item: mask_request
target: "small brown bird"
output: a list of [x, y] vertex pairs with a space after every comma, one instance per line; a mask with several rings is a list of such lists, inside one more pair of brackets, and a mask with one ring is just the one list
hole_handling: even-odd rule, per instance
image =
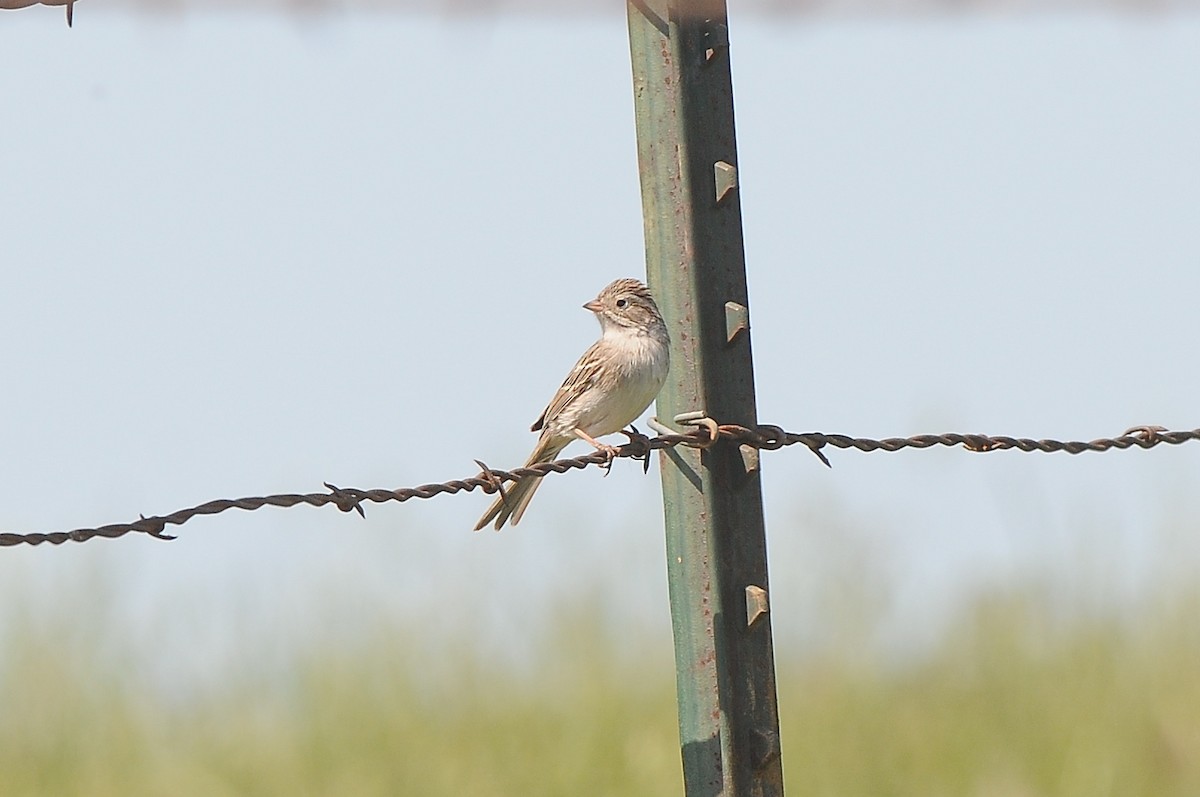
[[[658, 308], [645, 285], [636, 279], [618, 279], [603, 289], [595, 299], [582, 306], [595, 314], [603, 331], [601, 337], [581, 356], [530, 431], [541, 431], [538, 442], [525, 466], [553, 461], [570, 442], [580, 438], [602, 451], [614, 450], [595, 438], [618, 432], [638, 418], [660, 392], [669, 370], [669, 335]], [[518, 524], [541, 480], [541, 476], [519, 480], [496, 499], [474, 528], [477, 532], [494, 519], [497, 531], [507, 522]]]

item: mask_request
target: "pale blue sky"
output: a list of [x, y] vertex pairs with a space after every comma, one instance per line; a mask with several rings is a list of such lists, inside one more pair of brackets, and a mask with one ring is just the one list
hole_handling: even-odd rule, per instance
[[[474, 18], [355, 14], [301, 18], [228, 13], [145, 18], [94, 6], [67, 31], [56, 8], [0, 12], [0, 101], [8, 125], [0, 160], [0, 364], [0, 529], [40, 532], [121, 521], [224, 497], [319, 489], [323, 480], [362, 488], [412, 485], [473, 474], [475, 457], [503, 467], [523, 461], [535, 438], [526, 429], [598, 327], [580, 305], [612, 278], [644, 273], [625, 19]], [[794, 429], [877, 436], [953, 431], [1085, 439], [1118, 434], [1135, 423], [1200, 427], [1194, 354], [1200, 247], [1200, 17], [1075, 15], [891, 20], [738, 18], [730, 23], [760, 419]], [[549, 480], [521, 526], [498, 535], [469, 531], [488, 501], [482, 494], [370, 507], [366, 520], [305, 507], [194, 520], [169, 544], [138, 538], [0, 551], [2, 603], [71, 606], [99, 588], [97, 603], [154, 644], [149, 671], [202, 678], [217, 660], [286, 658], [295, 639], [330, 645], [363, 617], [396, 616], [436, 635], [471, 631], [483, 648], [517, 655], [557, 607], [596, 605], [621, 629], [669, 636], [657, 477], [620, 462], [606, 481], [596, 471]], [[949, 451], [832, 455], [832, 471], [798, 448], [763, 455], [775, 631], [782, 652], [833, 637], [864, 584], [889, 605], [882, 639], [926, 638], [976, 590], [1042, 579], [1069, 600], [1153, 599], [1165, 581], [1196, 569], [1200, 446], [1079, 456]]]

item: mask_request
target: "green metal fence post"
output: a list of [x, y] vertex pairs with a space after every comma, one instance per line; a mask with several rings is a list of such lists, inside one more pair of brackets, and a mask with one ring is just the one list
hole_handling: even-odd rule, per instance
[[[723, 0], [627, 0], [649, 283], [667, 321], [672, 337], [672, 371], [656, 405], [659, 417], [668, 422], [678, 413], [701, 410], [720, 422], [754, 425], [756, 418], [725, 4]], [[661, 457], [684, 778], [687, 797], [774, 797], [783, 793], [772, 640], [769, 620], [766, 548], [757, 451], [723, 442], [705, 451], [674, 447]]]

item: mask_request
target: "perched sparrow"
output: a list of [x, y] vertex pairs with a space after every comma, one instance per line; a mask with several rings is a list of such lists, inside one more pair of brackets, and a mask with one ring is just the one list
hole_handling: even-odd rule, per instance
[[[596, 438], [620, 431], [634, 420], [650, 405], [664, 384], [669, 369], [669, 338], [666, 326], [647, 287], [635, 279], [618, 279], [603, 289], [596, 298], [582, 306], [595, 314], [603, 331], [601, 337], [583, 354], [531, 429], [542, 433], [525, 466], [553, 461], [570, 442], [580, 438], [602, 451], [613, 452], [614, 448], [598, 442]], [[495, 530], [500, 530], [507, 520], [516, 526], [541, 481], [541, 477], [523, 479], [513, 484], [494, 502], [475, 527], [476, 532], [495, 519]]]

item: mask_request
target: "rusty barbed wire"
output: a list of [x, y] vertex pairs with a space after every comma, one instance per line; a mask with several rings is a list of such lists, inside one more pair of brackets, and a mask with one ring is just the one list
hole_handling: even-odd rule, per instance
[[83, 542], [96, 537], [114, 538], [135, 532], [166, 540], [176, 539], [165, 528], [182, 525], [196, 516], [218, 514], [234, 508], [252, 512], [265, 506], [290, 507], [302, 504], [318, 507], [332, 504], [345, 513], [354, 511], [365, 518], [364, 502], [379, 503], [431, 498], [438, 495], [481, 490], [489, 495], [503, 490], [503, 484], [525, 478], [582, 469], [595, 465], [610, 469], [615, 458], [630, 458], [644, 461], [644, 469], [648, 470], [650, 452], [682, 446], [706, 450], [722, 440], [765, 450], [774, 450], [793, 445], [804, 445], [827, 466], [831, 464], [822, 449], [829, 447], [867, 452], [961, 446], [973, 452], [1008, 450], [1078, 453], [1135, 448], [1149, 449], [1162, 444], [1175, 445], [1200, 439], [1200, 429], [1173, 432], [1159, 426], [1135, 426], [1116, 437], [1084, 441], [1065, 441], [954, 433], [896, 438], [874, 439], [816, 432], [794, 433], [774, 425], [759, 425], [753, 428], [734, 424], [720, 424], [700, 413], [691, 413], [675, 418], [696, 428], [683, 435], [655, 422], [654, 427], [664, 432], [652, 438], [633, 430], [625, 432], [630, 442], [616, 448], [613, 454], [597, 451], [581, 456], [509, 470], [495, 470], [476, 460], [482, 471], [473, 477], [405, 488], [360, 490], [355, 488], [341, 488], [326, 482], [327, 492], [215, 500], [163, 516], [139, 517], [138, 521], [49, 533], [0, 533], [0, 547], [48, 543], [56, 545], [70, 541]]

